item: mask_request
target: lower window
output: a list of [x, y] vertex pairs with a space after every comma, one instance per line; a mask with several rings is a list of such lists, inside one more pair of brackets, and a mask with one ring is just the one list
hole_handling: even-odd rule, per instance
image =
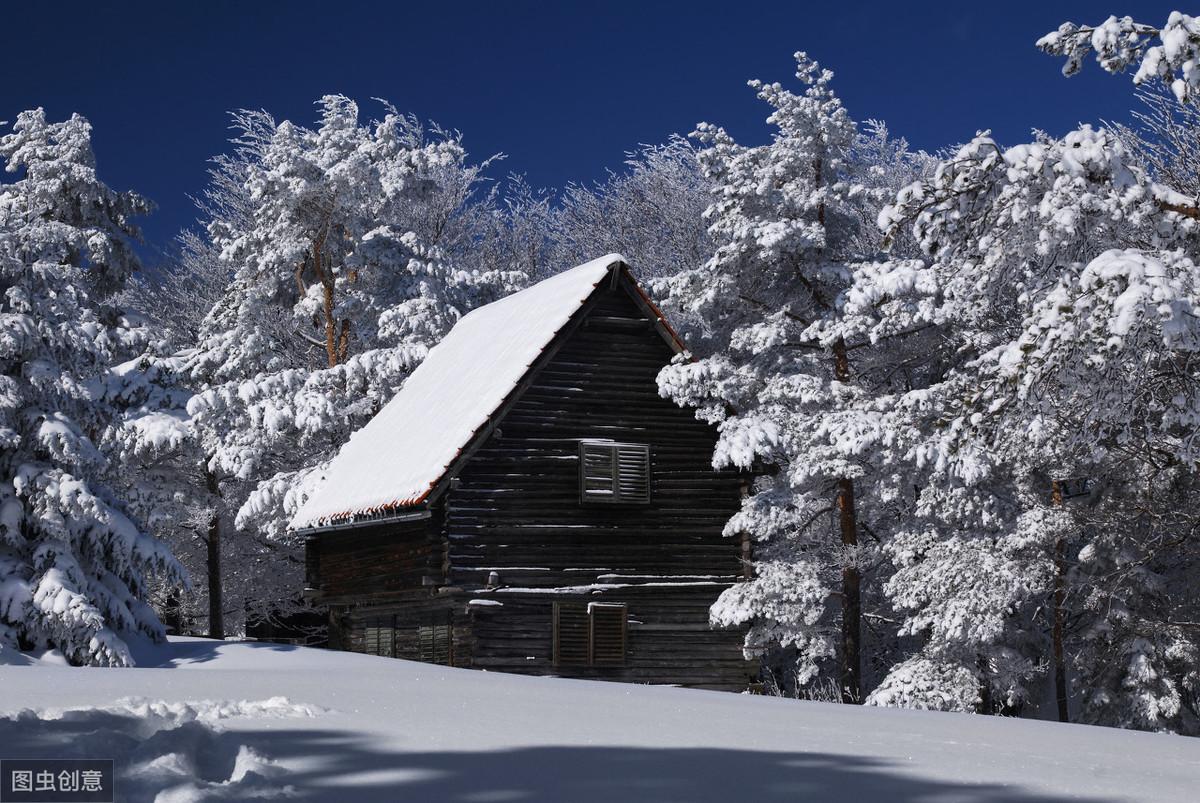
[[364, 650], [367, 654], [391, 657], [395, 656], [395, 616], [385, 616], [383, 617], [373, 617], [366, 620], [365, 625]]
[[453, 661], [452, 629], [448, 613], [441, 616], [436, 616], [418, 627], [418, 643], [419, 661], [451, 666]]
[[403, 616], [381, 616], [369, 617], [364, 620], [363, 651], [368, 654], [389, 657], [397, 657], [444, 665], [453, 665], [453, 632], [450, 612], [423, 615], [417, 624]]
[[616, 666], [625, 664], [627, 635], [627, 606], [622, 603], [588, 603], [554, 602], [553, 607], [553, 663], [557, 666]]

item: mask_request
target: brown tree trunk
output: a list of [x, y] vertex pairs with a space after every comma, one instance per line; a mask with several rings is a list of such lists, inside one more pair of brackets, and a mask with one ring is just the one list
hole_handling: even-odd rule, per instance
[[337, 322], [333, 314], [333, 299], [334, 295], [332, 282], [323, 282], [323, 310], [325, 322], [326, 346], [328, 367], [338, 366]]
[[[857, 566], [846, 565], [842, 571], [842, 698], [845, 703], [857, 704], [862, 702], [861, 676], [861, 575]], [[855, 547], [858, 543], [854, 480], [847, 478], [837, 480], [837, 507], [842, 545], [846, 547]], [[839, 339], [833, 347], [835, 378], [844, 383], [850, 379], [849, 362], [844, 340]]]
[[[329, 236], [328, 223], [325, 227], [315, 238], [308, 257], [311, 261], [314, 278], [321, 284], [324, 339], [328, 367], [334, 367], [343, 362], [348, 349], [349, 321], [342, 321], [340, 338], [339, 334], [339, 322], [334, 313], [335, 301], [335, 278], [324, 262], [324, 246]], [[297, 273], [297, 285], [302, 294], [306, 291], [302, 278], [302, 267]]]
[[206, 564], [208, 593], [209, 623], [208, 634], [210, 638], [223, 639], [225, 635], [223, 623], [223, 586], [221, 572], [221, 506], [215, 502], [220, 493], [218, 480], [211, 471], [205, 470], [205, 476], [207, 489], [214, 501], [211, 515], [209, 519], [206, 543], [207, 549], [207, 560]]
[[348, 319], [342, 319], [341, 324], [341, 332], [338, 340], [337, 355], [338, 363], [344, 363], [348, 356], [351, 328], [351, 321]]
[[326, 235], [322, 234], [314, 243], [312, 249], [312, 256], [314, 272], [322, 286], [322, 308], [324, 320], [325, 340], [328, 366], [333, 367], [339, 364], [339, 357], [337, 321], [334, 315], [334, 296], [335, 284], [333, 276], [325, 269], [322, 253]]
[[[843, 703], [858, 704], [862, 703], [861, 674], [861, 574], [857, 565], [844, 565], [842, 571], [842, 614], [841, 625], [842, 647], [842, 674], [841, 693]], [[857, 515], [854, 484], [851, 478], [842, 478], [837, 481], [836, 503], [842, 545], [848, 548], [858, 546]], [[849, 359], [845, 342], [840, 337], [833, 346], [835, 380], [847, 383], [850, 379]], [[818, 156], [813, 163], [816, 188], [823, 185], [823, 160]], [[825, 204], [820, 203], [817, 212], [818, 221], [823, 227], [826, 221]]]
[[[1055, 666], [1055, 687], [1058, 718], [1060, 722], [1069, 722], [1069, 714], [1066, 669], [1064, 656], [1065, 582], [1065, 541], [1061, 537], [1056, 540], [1054, 557], [1053, 614], [1052, 643]], [[1052, 484], [1052, 504], [1060, 508], [1063, 504], [1063, 493], [1061, 481], [1055, 480]]]

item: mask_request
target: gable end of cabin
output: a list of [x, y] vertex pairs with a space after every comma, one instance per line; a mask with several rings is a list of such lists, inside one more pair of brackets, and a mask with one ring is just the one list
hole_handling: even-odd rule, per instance
[[494, 670], [741, 690], [756, 679], [757, 666], [742, 657], [743, 631], [710, 629], [707, 611], [721, 591], [745, 577], [745, 543], [722, 535], [724, 524], [739, 507], [745, 476], [710, 468], [716, 430], [658, 394], [656, 375], [683, 347], [620, 265], [551, 341], [511, 395], [436, 486], [431, 505], [418, 518], [322, 532], [309, 537], [310, 587], [330, 609], [331, 643], [346, 649]]

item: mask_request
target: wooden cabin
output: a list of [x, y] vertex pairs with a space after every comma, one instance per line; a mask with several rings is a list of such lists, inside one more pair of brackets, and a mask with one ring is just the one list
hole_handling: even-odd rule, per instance
[[746, 476], [711, 469], [716, 430], [658, 394], [656, 375], [686, 348], [616, 254], [579, 266], [466, 315], [427, 357], [391, 402], [345, 445], [292, 525], [306, 540], [307, 594], [328, 607], [331, 647], [487, 670], [740, 690], [756, 679], [757, 665], [742, 658], [743, 631], [710, 629], [707, 611], [718, 595], [748, 572], [748, 541], [722, 536], [724, 524], [738, 508]]

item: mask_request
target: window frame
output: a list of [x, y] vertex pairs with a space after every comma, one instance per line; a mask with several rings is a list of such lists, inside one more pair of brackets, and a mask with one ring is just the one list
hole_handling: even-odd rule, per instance
[[[578, 478], [580, 503], [584, 505], [604, 505], [643, 506], [651, 504], [652, 499], [651, 484], [652, 457], [650, 444], [596, 439], [580, 439], [578, 454]], [[610, 489], [607, 494], [588, 490], [588, 452], [595, 449], [607, 450], [610, 463]], [[622, 491], [623, 479], [625, 485], [641, 482], [645, 490], [636, 496]], [[625, 479], [626, 466], [630, 465], [630, 461], [637, 461], [642, 476]], [[622, 456], [622, 450], [626, 450], [627, 456]], [[636, 452], [631, 458], [628, 452]]]

